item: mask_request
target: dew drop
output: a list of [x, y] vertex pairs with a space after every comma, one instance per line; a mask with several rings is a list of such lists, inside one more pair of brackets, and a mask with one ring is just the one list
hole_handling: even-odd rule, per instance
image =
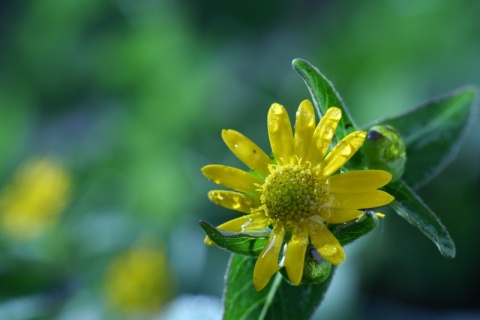
[[274, 115], [281, 115], [283, 112], [283, 108], [281, 106], [277, 104], [273, 104], [271, 108]]
[[337, 108], [333, 108], [335, 109], [329, 109], [331, 110], [329, 114], [330, 118], [334, 120], [340, 120], [342, 115], [341, 110]]
[[338, 249], [336, 245], [326, 245], [322, 247], [321, 251], [322, 255], [327, 256], [332, 256], [338, 253]]
[[307, 124], [306, 122], [306, 127], [315, 127], [316, 123], [315, 125], [315, 119], [311, 117], [308, 120]]
[[279, 126], [277, 121], [269, 121], [269, 128], [271, 132], [275, 132], [278, 131], [279, 127]]
[[339, 151], [342, 156], [350, 156], [354, 151], [351, 145], [347, 143], [345, 143], [341, 148]]
[[239, 202], [239, 199], [238, 198], [234, 198], [233, 200], [232, 209], [236, 209], [235, 210], [240, 208], [241, 206]]
[[333, 136], [334, 132], [334, 128], [332, 126], [328, 126], [326, 127], [325, 127], [323, 132], [322, 134], [322, 138], [326, 140], [331, 140]]

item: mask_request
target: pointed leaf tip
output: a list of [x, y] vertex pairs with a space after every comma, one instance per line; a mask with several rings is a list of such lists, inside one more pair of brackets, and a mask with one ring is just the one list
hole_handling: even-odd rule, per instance
[[226, 250], [237, 254], [255, 257], [259, 255], [266, 243], [269, 235], [269, 230], [251, 230], [239, 233], [232, 232], [219, 229], [204, 221], [200, 221], [199, 224], [213, 243]]
[[441, 254], [447, 258], [454, 258], [456, 254], [456, 250], [455, 245], [447, 230], [440, 220], [430, 208], [425, 205], [423, 201], [401, 180], [395, 183], [391, 183], [385, 187], [386, 191], [393, 195], [396, 199], [390, 205], [397, 213], [399, 215], [426, 235], [437, 247]]
[[297, 58], [292, 61], [292, 67], [303, 79], [311, 95], [316, 109], [320, 117], [324, 115], [329, 107], [336, 107], [342, 110], [343, 115], [336, 132], [336, 137], [339, 141], [350, 133], [356, 130], [356, 127], [353, 120], [350, 116], [349, 112], [342, 99], [334, 87], [333, 83], [322, 74], [317, 68], [307, 61], [302, 59]]

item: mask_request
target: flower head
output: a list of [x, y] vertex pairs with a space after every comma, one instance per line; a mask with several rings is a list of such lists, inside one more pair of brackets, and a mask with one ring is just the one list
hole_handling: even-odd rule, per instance
[[222, 135], [224, 141], [234, 154], [253, 171], [248, 172], [231, 167], [220, 165], [208, 165], [201, 169], [205, 176], [216, 183], [230, 188], [235, 191], [215, 190], [209, 192], [209, 198], [218, 205], [245, 213], [245, 215], [222, 224], [218, 228], [234, 232], [239, 232], [270, 227], [272, 230], [267, 243], [258, 258], [254, 269], [253, 282], [257, 290], [264, 288], [270, 279], [281, 267], [285, 267], [289, 280], [297, 286], [302, 280], [305, 252], [310, 242], [324, 258], [336, 266], [345, 260], [343, 248], [327, 227], [328, 223], [336, 224], [354, 220], [363, 214], [362, 209], [374, 208], [385, 205], [392, 201], [393, 197], [387, 193], [378, 189], [388, 183], [392, 177], [390, 173], [380, 170], [367, 170], [340, 172], [340, 168], [358, 151], [365, 139], [366, 133], [362, 131], [355, 131], [344, 138], [329, 151], [336, 128], [341, 118], [341, 110], [335, 107], [329, 108], [317, 126], [314, 110], [310, 101], [304, 100], [300, 105], [296, 114], [295, 132], [293, 133], [288, 115], [284, 107], [276, 103], [272, 105], [268, 113], [268, 132], [273, 158], [269, 156], [250, 140], [235, 130], [223, 130]]
[[20, 168], [15, 174], [12, 182], [0, 192], [0, 223], [6, 233], [15, 238], [27, 239], [34, 238], [57, 220], [59, 215], [64, 209], [68, 202], [71, 182], [70, 176], [64, 168], [58, 162], [48, 158], [31, 160]]
[[172, 288], [173, 284], [172, 275], [169, 269], [165, 253], [163, 250], [157, 250], [145, 245], [138, 245], [116, 257], [108, 269], [107, 274], [105, 287], [109, 304], [116, 310], [128, 314], [147, 314], [155, 311], [159, 309], [167, 302], [173, 290]]

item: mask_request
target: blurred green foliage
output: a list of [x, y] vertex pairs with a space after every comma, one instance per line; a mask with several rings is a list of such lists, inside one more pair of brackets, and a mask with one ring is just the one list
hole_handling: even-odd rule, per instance
[[[231, 214], [208, 202], [206, 193], [213, 186], [201, 176], [200, 167], [212, 162], [239, 165], [223, 144], [220, 137], [221, 128], [234, 128], [255, 139], [265, 149], [268, 143], [264, 119], [271, 102], [283, 103], [292, 114], [300, 100], [308, 97], [308, 91], [290, 65], [292, 59], [299, 57], [309, 60], [334, 82], [360, 125], [405, 111], [427, 99], [469, 83], [480, 84], [479, 3], [470, 1], [364, 1], [357, 3], [302, 0], [274, 2], [234, 1], [227, 3], [216, 0], [204, 1], [57, 1], [3, 1], [0, 6], [0, 188], [8, 188], [15, 171], [27, 160], [41, 155], [59, 159], [72, 175], [72, 199], [55, 225], [33, 241], [17, 241], [0, 232], [0, 319], [73, 319], [88, 315], [93, 319], [122, 318], [109, 302], [105, 283], [110, 264], [123, 253], [144, 242], [165, 253], [175, 285], [169, 285], [171, 304], [159, 304], [154, 315], [168, 314], [169, 319], [182, 317], [177, 309], [185, 311], [194, 300], [182, 299], [186, 295], [221, 295], [228, 254], [202, 246], [203, 233], [197, 223], [200, 218], [216, 224]], [[468, 312], [478, 307], [480, 254], [475, 238], [480, 225], [478, 195], [480, 187], [480, 150], [477, 117], [456, 161], [419, 193], [445, 223], [457, 245], [456, 259], [446, 261], [429, 241], [394, 214], [388, 214], [382, 227], [362, 244], [355, 245], [334, 281], [347, 296], [335, 295], [335, 288], [318, 313], [336, 318], [394, 319], [399, 310], [418, 316], [417, 306], [436, 314]], [[220, 317], [217, 301], [207, 304]]]

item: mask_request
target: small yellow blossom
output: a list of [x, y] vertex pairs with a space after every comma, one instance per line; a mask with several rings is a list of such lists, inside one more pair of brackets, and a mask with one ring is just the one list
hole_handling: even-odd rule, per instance
[[69, 200], [70, 176], [60, 164], [51, 159], [45, 158], [30, 161], [21, 167], [15, 174], [11, 183], [0, 192], [0, 223], [5, 232], [11, 236], [16, 238], [29, 239], [35, 237], [57, 220], [59, 215], [64, 209]]
[[112, 263], [107, 271], [106, 286], [106, 293], [110, 305], [117, 310], [127, 314], [147, 314], [158, 310], [167, 302], [171, 295], [173, 282], [171, 276], [171, 272], [169, 272], [165, 255], [163, 251], [157, 250], [144, 246], [139, 245], [124, 253], [117, 257]]
[[[254, 286], [258, 290], [263, 289], [272, 277], [281, 267], [285, 267], [289, 279], [295, 285], [300, 284], [302, 278], [306, 248], [309, 243], [313, 244], [321, 255], [335, 266], [344, 261], [345, 255], [342, 246], [326, 226], [328, 223], [338, 224], [356, 219], [364, 213], [361, 209], [374, 208], [388, 204], [394, 199], [391, 195], [378, 189], [388, 183], [392, 177], [390, 173], [380, 170], [366, 170], [343, 172], [338, 170], [358, 151], [365, 139], [366, 133], [362, 131], [353, 132], [344, 138], [328, 152], [337, 126], [341, 118], [341, 110], [335, 107], [329, 108], [317, 126], [314, 110], [310, 100], [303, 100], [296, 114], [295, 132], [293, 133], [288, 115], [283, 106], [274, 103], [269, 110], [267, 122], [269, 138], [274, 158], [272, 159], [254, 143], [239, 132], [232, 130], [223, 130], [222, 135], [224, 141], [234, 154], [253, 171], [249, 172], [231, 167], [220, 165], [208, 165], [201, 169], [203, 174], [215, 183], [231, 188], [236, 191], [214, 190], [209, 192], [209, 198], [218, 205], [245, 213], [245, 215], [222, 224], [218, 228], [234, 232], [272, 227], [271, 234], [255, 265], [253, 277]], [[213, 244], [207, 236], [206, 243]]]

